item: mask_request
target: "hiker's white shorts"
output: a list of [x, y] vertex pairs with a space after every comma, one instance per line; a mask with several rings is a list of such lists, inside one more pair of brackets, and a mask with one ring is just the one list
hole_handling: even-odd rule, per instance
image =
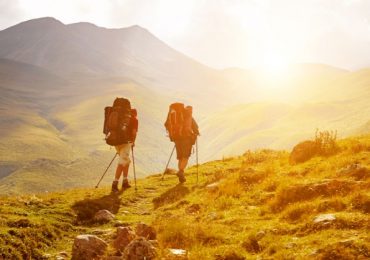
[[127, 143], [129, 144], [124, 144], [116, 146], [115, 145], [116, 150], [119, 155], [119, 159], [118, 164], [124, 166], [125, 166], [129, 165], [131, 161], [130, 158], [131, 143]]

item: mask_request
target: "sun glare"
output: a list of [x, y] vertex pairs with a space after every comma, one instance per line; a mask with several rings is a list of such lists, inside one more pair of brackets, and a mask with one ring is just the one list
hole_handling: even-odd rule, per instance
[[274, 53], [266, 53], [263, 58], [260, 65], [260, 70], [264, 73], [275, 76], [283, 76], [287, 73], [288, 67], [288, 62], [286, 58], [281, 55]]

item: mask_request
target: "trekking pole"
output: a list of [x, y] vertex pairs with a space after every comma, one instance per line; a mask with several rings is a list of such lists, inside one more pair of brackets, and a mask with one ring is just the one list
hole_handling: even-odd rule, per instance
[[134, 179], [135, 187], [135, 191], [137, 191], [136, 175], [135, 161], [134, 152], [133, 146], [131, 145], [132, 154], [133, 164]]
[[198, 178], [199, 174], [199, 168], [198, 153], [198, 139], [196, 139], [196, 160], [197, 174], [197, 183], [198, 185], [198, 181], [199, 177]]
[[164, 176], [166, 172], [171, 159], [175, 149], [176, 145], [174, 145], [174, 146], [171, 153], [168, 161], [166, 165], [166, 167], [162, 175], [161, 181], [162, 180], [164, 179]]
[[102, 180], [110, 167], [113, 162], [118, 154], [117, 152], [106, 169], [99, 181], [95, 187], [96, 188], [98, 188], [99, 185]]

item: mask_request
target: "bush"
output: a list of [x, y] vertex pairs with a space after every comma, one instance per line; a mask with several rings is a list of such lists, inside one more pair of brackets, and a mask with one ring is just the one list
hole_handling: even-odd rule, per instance
[[307, 140], [300, 143], [295, 146], [292, 151], [289, 159], [291, 163], [302, 163], [318, 155], [325, 156], [329, 156], [335, 154], [339, 150], [338, 146], [336, 142], [337, 136], [337, 132], [331, 131], [321, 131], [323, 132], [317, 130], [315, 136], [315, 140]]

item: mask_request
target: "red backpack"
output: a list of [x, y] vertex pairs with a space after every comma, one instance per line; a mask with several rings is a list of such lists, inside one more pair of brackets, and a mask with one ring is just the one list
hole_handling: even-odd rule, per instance
[[114, 146], [123, 144], [129, 142], [130, 140], [129, 126], [131, 121], [131, 105], [129, 100], [124, 98], [116, 98], [113, 104], [113, 106], [109, 107], [105, 107], [105, 116], [104, 121], [103, 132], [106, 136], [105, 140], [108, 145]]
[[185, 107], [183, 103], [174, 103], [170, 105], [168, 115], [165, 124], [166, 129], [169, 135], [170, 140], [173, 142], [178, 139], [192, 135], [192, 107]]

